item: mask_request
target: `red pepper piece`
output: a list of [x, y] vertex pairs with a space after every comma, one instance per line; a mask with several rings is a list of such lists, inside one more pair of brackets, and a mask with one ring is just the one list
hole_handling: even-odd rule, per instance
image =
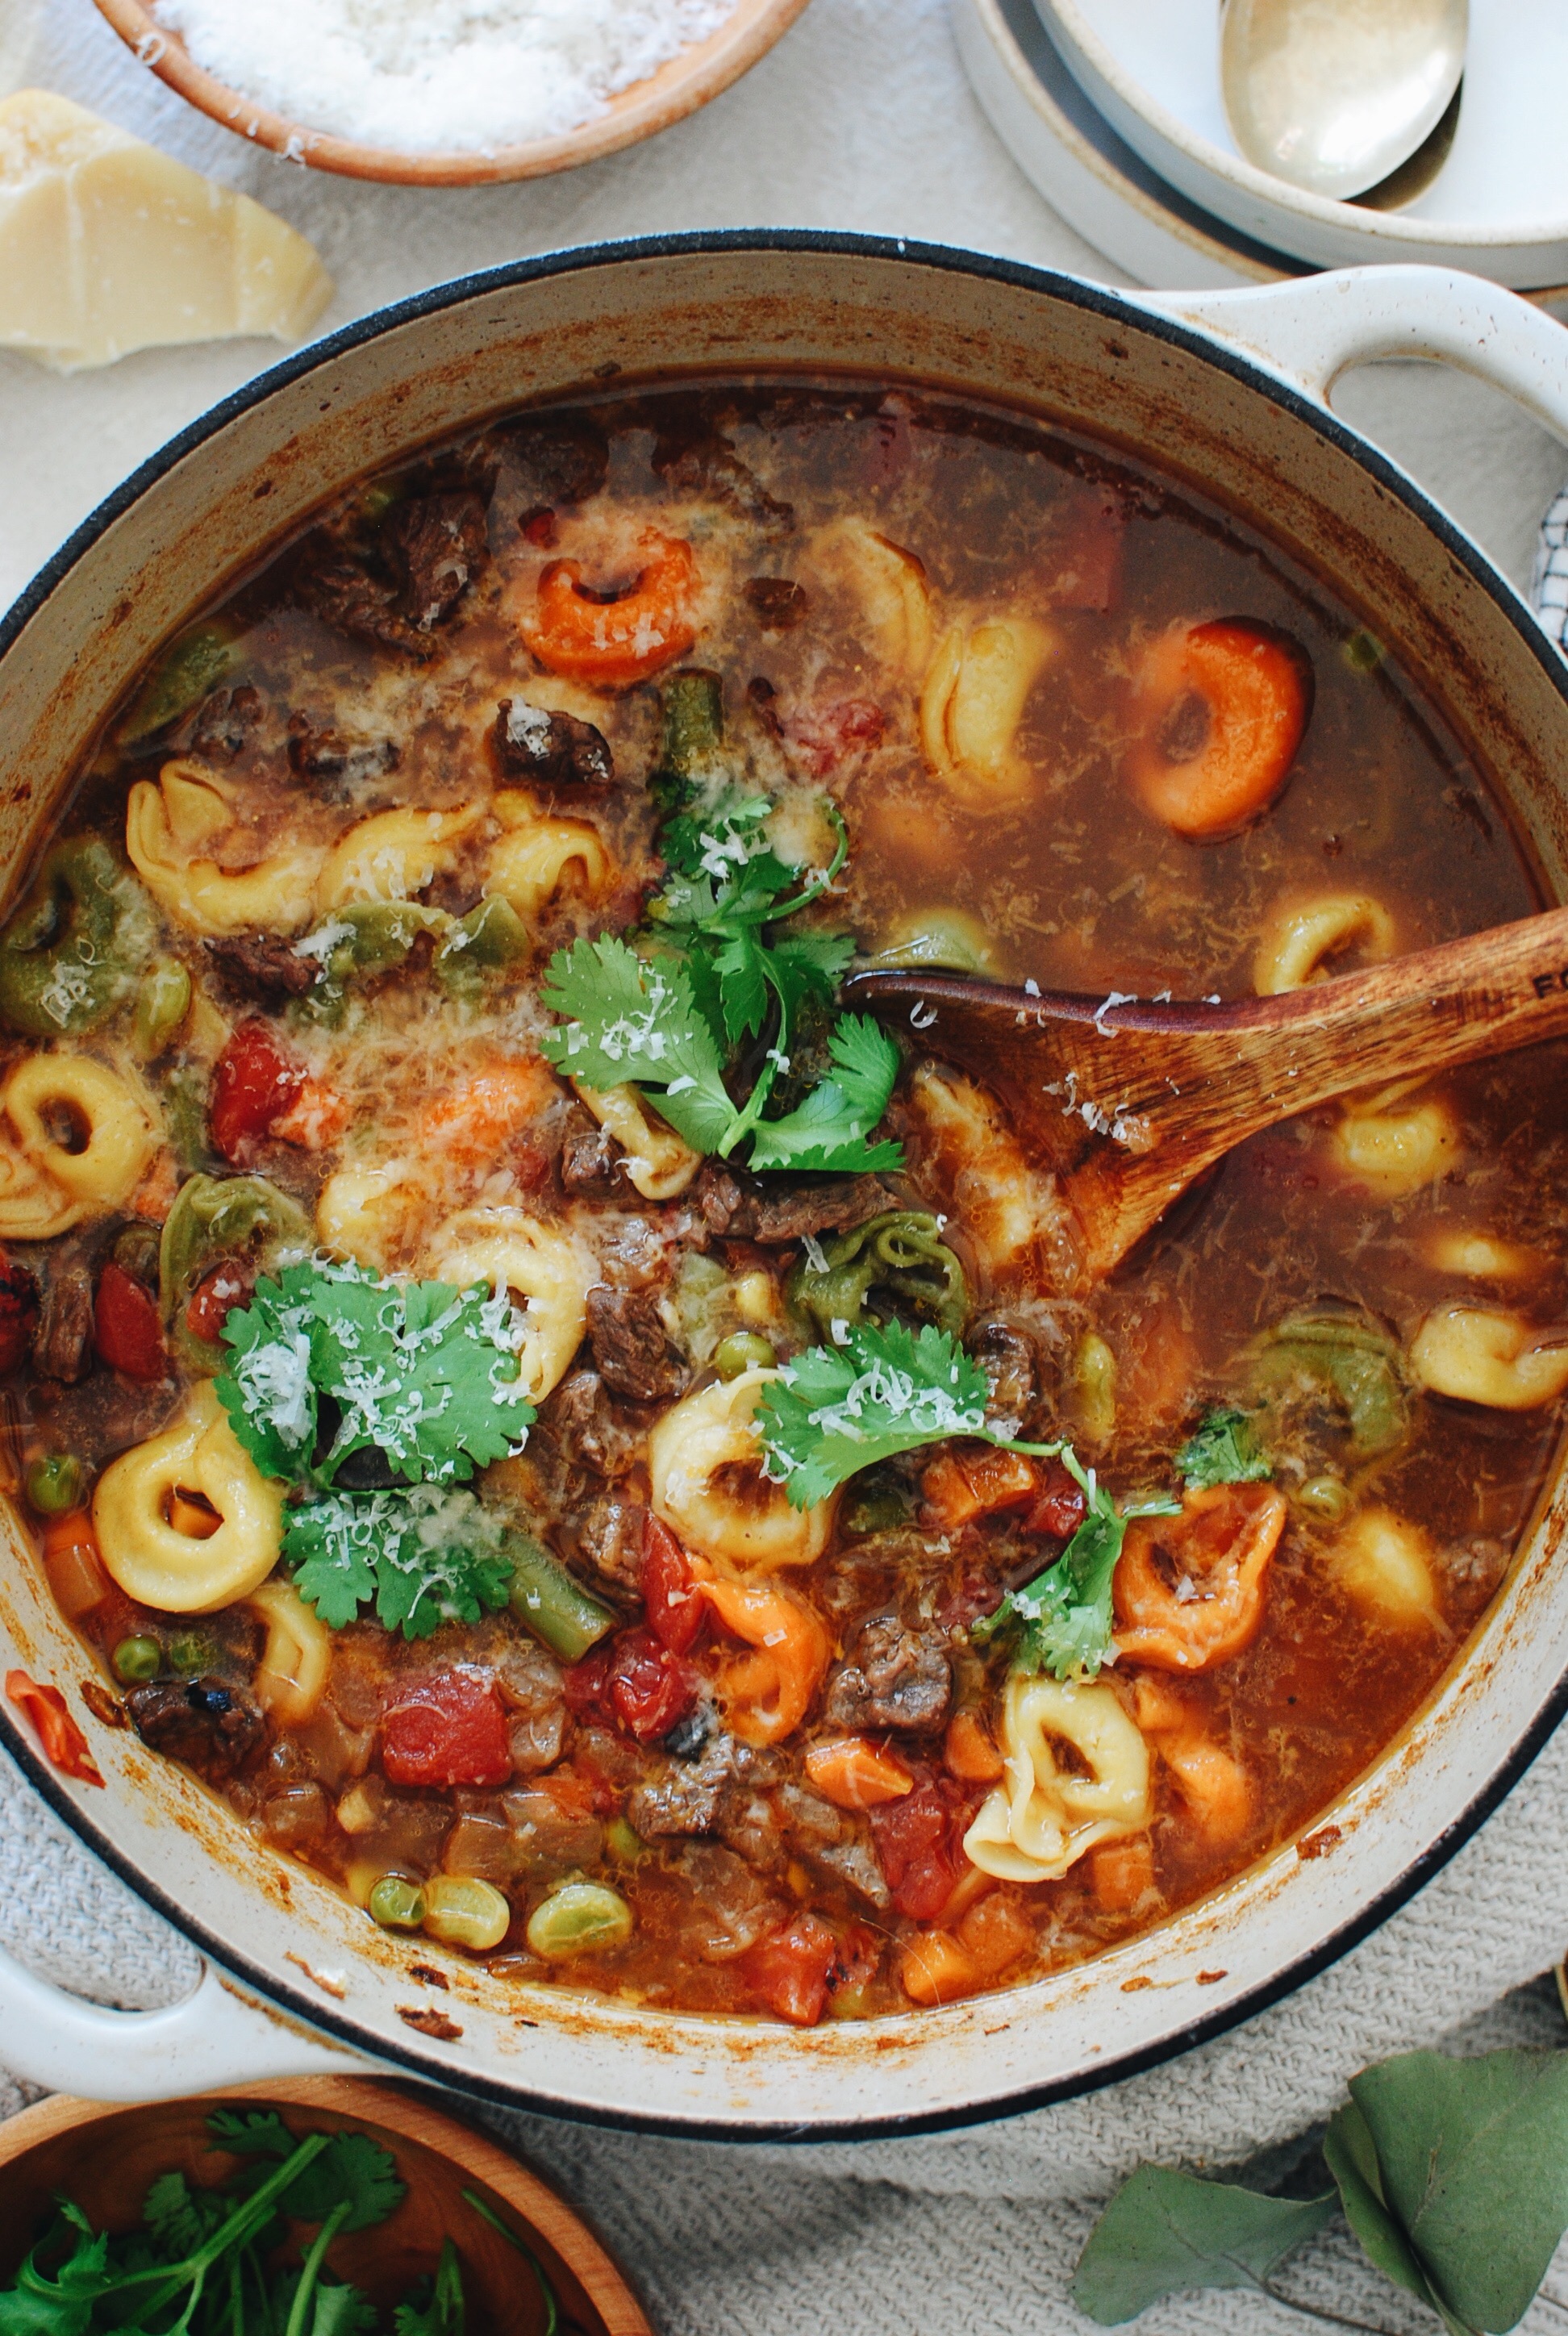
[[814, 2026], [822, 2019], [828, 2000], [830, 1979], [840, 1961], [838, 1943], [833, 1932], [817, 1917], [807, 1913], [759, 1941], [740, 1960], [740, 1968], [749, 1988], [773, 2012], [798, 2026]]
[[9, 1372], [26, 1357], [39, 1317], [38, 1288], [33, 1275], [0, 1250], [0, 1373]]
[[95, 1302], [94, 1341], [100, 1359], [130, 1378], [149, 1383], [163, 1378], [167, 1369], [159, 1303], [142, 1284], [112, 1259], [102, 1268]]
[[62, 1692], [53, 1686], [40, 1686], [20, 1669], [7, 1671], [5, 1684], [7, 1698], [22, 1710], [36, 1732], [45, 1757], [60, 1772], [77, 1780], [102, 1787], [105, 1784], [84, 1735], [68, 1712]]
[[209, 1130], [215, 1149], [229, 1164], [242, 1164], [250, 1149], [293, 1106], [306, 1083], [306, 1072], [281, 1049], [266, 1024], [254, 1018], [237, 1027], [214, 1066], [209, 1109]]
[[707, 1606], [695, 1584], [687, 1557], [677, 1539], [663, 1523], [649, 1514], [645, 1520], [641, 1561], [640, 1582], [647, 1626], [665, 1649], [676, 1655], [688, 1654], [702, 1631]]
[[486, 1786], [502, 1783], [512, 1772], [505, 1711], [492, 1675], [473, 1666], [399, 1680], [383, 1717], [383, 1767], [388, 1781], [398, 1786], [450, 1787], [460, 1786]]

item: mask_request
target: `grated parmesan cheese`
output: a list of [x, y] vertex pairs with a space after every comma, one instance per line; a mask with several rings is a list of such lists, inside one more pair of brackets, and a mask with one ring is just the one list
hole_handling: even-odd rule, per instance
[[154, 17], [182, 39], [195, 61], [235, 91], [312, 130], [401, 152], [489, 152], [569, 132], [605, 112], [611, 99], [721, 26], [734, 12], [735, 0], [154, 0]]

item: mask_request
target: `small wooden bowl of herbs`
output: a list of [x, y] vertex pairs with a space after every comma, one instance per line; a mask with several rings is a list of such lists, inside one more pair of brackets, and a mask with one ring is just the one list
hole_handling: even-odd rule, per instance
[[25, 2327], [31, 2336], [653, 2336], [648, 2320], [604, 2249], [561, 2199], [500, 2147], [394, 2084], [330, 2078], [244, 2088], [146, 2107], [113, 2107], [54, 2097], [0, 2126], [0, 2327]]

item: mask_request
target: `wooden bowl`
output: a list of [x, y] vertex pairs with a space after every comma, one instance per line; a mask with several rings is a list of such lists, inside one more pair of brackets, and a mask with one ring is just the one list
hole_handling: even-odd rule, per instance
[[229, 88], [195, 63], [179, 37], [157, 24], [144, 0], [95, 0], [102, 15], [141, 60], [172, 89], [222, 126], [299, 162], [349, 177], [428, 186], [465, 185], [524, 179], [576, 167], [648, 137], [700, 108], [748, 70], [778, 40], [807, 4], [807, 0], [737, 0], [730, 18], [704, 42], [690, 44], [652, 75], [611, 99], [607, 112], [569, 133], [491, 152], [408, 153], [359, 144], [287, 120]]
[[489, 2336], [541, 2336], [547, 2321], [543, 2297], [524, 2257], [461, 2197], [471, 2187], [522, 2238], [545, 2270], [559, 2300], [562, 2327], [584, 2336], [654, 2336], [649, 2322], [610, 2258], [573, 2211], [545, 2184], [496, 2145], [430, 2105], [427, 2098], [393, 2082], [326, 2078], [230, 2088], [151, 2106], [107, 2107], [63, 2096], [50, 2098], [0, 2126], [0, 2278], [9, 2280], [49, 2216], [53, 2192], [63, 2191], [83, 2207], [95, 2226], [122, 2231], [137, 2223], [148, 2185], [158, 2174], [178, 2167], [194, 2187], [223, 2179], [239, 2161], [208, 2148], [205, 2118], [219, 2105], [279, 2108], [291, 2133], [365, 2131], [392, 2153], [408, 2193], [396, 2213], [380, 2226], [338, 2239], [330, 2251], [331, 2268], [369, 2292], [385, 2314], [419, 2275], [433, 2269], [443, 2238], [450, 2235], [461, 2253], [470, 2328]]

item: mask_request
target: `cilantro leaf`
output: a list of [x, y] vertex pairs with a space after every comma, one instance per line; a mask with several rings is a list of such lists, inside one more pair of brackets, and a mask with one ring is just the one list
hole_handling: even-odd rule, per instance
[[668, 958], [642, 960], [624, 941], [607, 934], [595, 942], [581, 938], [552, 959], [542, 996], [544, 1003], [565, 1018], [563, 1026], [544, 1034], [541, 1048], [558, 1069], [592, 1087], [605, 1089], [628, 1081], [664, 1091], [657, 1096], [660, 1112], [695, 1148], [707, 1153], [717, 1148], [736, 1115], [724, 1084], [719, 1049], [712, 1029], [697, 1007], [685, 966]]
[[158, 2177], [149, 2188], [142, 2205], [142, 2221], [156, 2244], [170, 2260], [178, 2260], [195, 2252], [222, 2223], [230, 2210], [232, 2202], [209, 2192], [192, 2193], [183, 2174], [175, 2169]]
[[211, 2113], [205, 2122], [217, 2145], [229, 2154], [243, 2156], [265, 2156], [285, 2161], [297, 2146], [277, 2111], [241, 2112], [219, 2109]]
[[842, 1016], [828, 1040], [833, 1073], [811, 1091], [797, 1109], [777, 1121], [763, 1121], [757, 1128], [750, 1162], [753, 1167], [851, 1172], [901, 1169], [904, 1163], [901, 1145], [891, 1141], [868, 1145], [867, 1139], [886, 1109], [901, 1064], [895, 1042], [869, 1017]]
[[444, 2239], [427, 2302], [404, 2302], [396, 2308], [394, 2317], [394, 2336], [465, 2336], [466, 2312], [458, 2253], [450, 2237]]
[[1271, 1463], [1259, 1447], [1255, 1428], [1247, 1414], [1236, 1409], [1219, 1408], [1209, 1411], [1175, 1456], [1175, 1466], [1190, 1490], [1205, 1489], [1223, 1483], [1241, 1483], [1268, 1479], [1271, 1474]]
[[295, 1568], [294, 1587], [329, 1628], [342, 1628], [373, 1600], [381, 1625], [413, 1640], [429, 1636], [445, 1621], [472, 1621], [506, 1605], [514, 1567], [504, 1548], [504, 1528], [469, 1490], [426, 1485], [405, 1492], [355, 1495], [336, 1492], [288, 1513], [282, 1552], [285, 1562]]
[[1004, 1630], [1018, 1629], [1013, 1668], [1027, 1672], [1049, 1671], [1059, 1679], [1096, 1677], [1110, 1652], [1113, 1629], [1112, 1582], [1129, 1523], [1140, 1516], [1179, 1514], [1181, 1504], [1165, 1497], [1131, 1504], [1120, 1511], [1092, 1469], [1085, 1471], [1070, 1445], [1060, 1447], [1060, 1457], [1086, 1496], [1085, 1518], [1053, 1563], [1022, 1588], [1007, 1592], [992, 1613], [971, 1625], [971, 1639], [983, 1644]]
[[[348, 1455], [366, 1447], [378, 1448], [405, 1482], [457, 1480], [521, 1448], [535, 1414], [520, 1378], [517, 1357], [525, 1334], [523, 1318], [504, 1292], [493, 1295], [482, 1283], [464, 1291], [441, 1282], [394, 1283], [351, 1264], [306, 1262], [287, 1268], [278, 1281], [259, 1280], [248, 1307], [231, 1310], [222, 1334], [234, 1354], [230, 1370], [215, 1384], [236, 1436], [267, 1475], [328, 1486]], [[317, 1457], [328, 1417], [335, 1423], [326, 1455]]]
[[928, 1324], [916, 1332], [896, 1320], [882, 1328], [861, 1322], [847, 1329], [842, 1344], [807, 1349], [765, 1387], [754, 1419], [770, 1479], [784, 1485], [791, 1504], [800, 1509], [820, 1504], [852, 1475], [883, 1459], [954, 1436], [978, 1437], [1024, 1453], [1054, 1454], [1059, 1447], [1026, 1444], [994, 1436], [985, 1425], [989, 1387], [983, 1372], [952, 1336]]
[[407, 2191], [390, 2154], [365, 2134], [344, 2130], [332, 2136], [326, 2149], [303, 2169], [279, 2199], [279, 2211], [289, 2218], [318, 2225], [346, 2206], [347, 2210], [336, 2227], [345, 2234], [371, 2228], [385, 2221], [400, 2205]]
[[[93, 2319], [94, 2302], [114, 2284], [116, 2274], [108, 2264], [108, 2234], [93, 2236], [82, 2213], [67, 2201], [61, 2201], [62, 2219], [22, 2263], [12, 2284], [0, 2296], [0, 2336], [85, 2336]], [[69, 2256], [48, 2276], [39, 2267], [39, 2258], [54, 2253], [67, 2226], [75, 2233]]]

